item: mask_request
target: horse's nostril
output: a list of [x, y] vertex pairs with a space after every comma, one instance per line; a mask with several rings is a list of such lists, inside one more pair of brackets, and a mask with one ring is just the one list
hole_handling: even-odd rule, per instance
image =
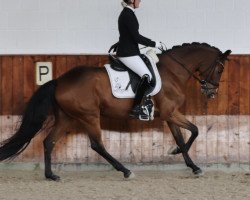
[[210, 94], [209, 97], [210, 98], [214, 99], [215, 98], [215, 94]]

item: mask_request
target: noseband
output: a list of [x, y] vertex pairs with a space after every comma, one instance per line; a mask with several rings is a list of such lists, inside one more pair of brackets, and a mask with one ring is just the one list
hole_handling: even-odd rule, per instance
[[[205, 75], [203, 74], [208, 73], [206, 77], [202, 80], [198, 77], [190, 70], [188, 68], [185, 64], [181, 62], [175, 57], [171, 55], [169, 55], [171, 59], [172, 59], [179, 64], [194, 78], [201, 84], [201, 88], [203, 89], [205, 93], [209, 93], [210, 90], [217, 89], [219, 85], [220, 84], [215, 83], [211, 80], [209, 80], [211, 77], [218, 63], [222, 68], [222, 72], [224, 69], [224, 65], [218, 58], [207, 68], [202, 72], [201, 71], [200, 76]], [[209, 88], [208, 83], [214, 86], [215, 87], [210, 87]]]

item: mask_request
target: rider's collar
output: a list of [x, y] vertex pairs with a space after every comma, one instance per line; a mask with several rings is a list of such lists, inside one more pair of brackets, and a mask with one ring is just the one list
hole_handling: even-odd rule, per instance
[[135, 9], [130, 6], [127, 5], [126, 7], [130, 9], [134, 12], [135, 12]]

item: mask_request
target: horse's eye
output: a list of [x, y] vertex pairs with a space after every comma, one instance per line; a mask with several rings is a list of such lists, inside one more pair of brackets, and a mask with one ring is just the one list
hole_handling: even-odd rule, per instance
[[218, 72], [220, 75], [223, 71], [223, 69], [219, 69]]

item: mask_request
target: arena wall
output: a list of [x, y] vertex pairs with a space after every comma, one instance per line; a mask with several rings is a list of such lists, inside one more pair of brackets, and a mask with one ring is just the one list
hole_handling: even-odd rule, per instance
[[[213, 163], [250, 163], [250, 78], [250, 39], [250, 13], [248, 9], [250, 5], [250, 0], [184, 0], [159, 0], [155, 1], [143, 0], [140, 8], [136, 11], [140, 24], [140, 32], [152, 39], [164, 42], [168, 48], [184, 43], [197, 42], [205, 42], [215, 46], [224, 51], [231, 48], [233, 54], [225, 68], [220, 86], [219, 95], [215, 100], [207, 101], [200, 93], [199, 84], [192, 80], [188, 83], [186, 94], [188, 99], [182, 109], [186, 116], [200, 128], [200, 134], [190, 151], [192, 158], [197, 162], [206, 164]], [[121, 10], [120, 0], [110, 0], [106, 1], [94, 0], [89, 1], [85, 0], [0, 0], [0, 128], [1, 142], [13, 134], [25, 105], [32, 94], [38, 87], [35, 82], [35, 62], [40, 61], [51, 61], [53, 65], [53, 78], [56, 78], [74, 66], [84, 64], [102, 67], [108, 61], [107, 52], [110, 46], [118, 40], [117, 19]], [[158, 120], [147, 124], [132, 120], [124, 122], [106, 119], [102, 119], [103, 135], [105, 145], [110, 153], [123, 162], [136, 163], [171, 163], [183, 161], [181, 156], [170, 157], [167, 153], [168, 149], [175, 144], [167, 126]], [[87, 137], [83, 134], [68, 136], [60, 141], [53, 156], [55, 162], [84, 163], [103, 163], [104, 161], [90, 149]], [[16, 161], [31, 162], [39, 162], [43, 160], [43, 152], [42, 143], [47, 131], [43, 131], [35, 139], [24, 153], [18, 157]], [[185, 138], [189, 137], [189, 133], [185, 132]]]

